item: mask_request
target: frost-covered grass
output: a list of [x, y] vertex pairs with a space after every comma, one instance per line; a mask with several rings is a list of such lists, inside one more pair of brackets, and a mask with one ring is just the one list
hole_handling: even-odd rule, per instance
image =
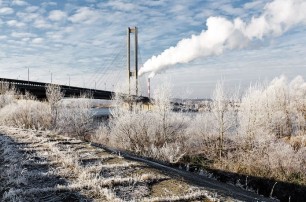
[[[68, 138], [64, 136], [55, 135], [50, 131], [27, 130], [1, 126], [0, 133], [6, 135], [0, 135], [0, 186], [0, 201], [40, 201], [51, 200], [55, 201], [68, 200], [120, 201], [159, 201], [171, 199], [178, 201], [180, 199], [206, 198], [207, 194], [211, 193], [196, 187], [188, 185], [189, 195], [177, 195], [155, 198], [150, 197], [150, 186], [171, 178], [157, 171], [145, 173], [133, 173], [134, 170], [142, 170], [145, 165], [140, 163], [128, 161], [116, 155], [112, 155], [113, 159], [120, 159], [114, 163], [109, 163], [103, 159], [110, 154], [101, 149], [94, 148], [87, 143], [72, 138]], [[85, 157], [99, 160], [94, 163], [81, 164]]]

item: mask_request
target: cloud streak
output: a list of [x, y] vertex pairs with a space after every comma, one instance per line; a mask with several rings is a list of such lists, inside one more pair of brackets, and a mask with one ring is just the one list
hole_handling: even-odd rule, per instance
[[50, 20], [55, 21], [60, 21], [65, 19], [66, 17], [67, 19], [67, 14], [64, 12], [60, 10], [55, 10], [51, 11], [48, 17]]
[[4, 8], [0, 8], [0, 15], [9, 15], [14, 13], [14, 10], [12, 8], [8, 7], [2, 7]]
[[262, 14], [257, 17], [253, 16], [249, 23], [246, 22], [239, 18], [237, 18], [232, 21], [222, 17], [209, 17], [206, 23], [207, 29], [202, 31], [199, 35], [193, 35], [189, 38], [186, 38], [179, 41], [175, 47], [171, 47], [162, 52], [160, 55], [152, 57], [144, 63], [143, 67], [139, 70], [139, 75], [149, 73], [149, 77], [152, 77], [168, 68], [177, 64], [188, 63], [200, 57], [223, 54], [222, 53], [226, 50], [241, 48], [246, 47], [251, 40], [262, 39], [268, 37], [279, 36], [291, 28], [299, 24], [306, 24], [306, 2], [303, 0], [275, 0], [265, 5]]

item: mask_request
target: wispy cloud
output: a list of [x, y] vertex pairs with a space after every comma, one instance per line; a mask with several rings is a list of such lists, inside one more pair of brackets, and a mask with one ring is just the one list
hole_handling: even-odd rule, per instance
[[54, 10], [50, 11], [48, 18], [53, 21], [59, 21], [63, 20], [67, 18], [67, 14], [64, 12], [60, 10]]
[[32, 43], [37, 44], [42, 44], [44, 40], [42, 39], [44, 38], [34, 38], [32, 41]]
[[9, 15], [14, 13], [14, 10], [12, 8], [8, 7], [2, 7], [4, 8], [0, 8], [0, 15]]
[[87, 7], [80, 7], [73, 15], [69, 17], [69, 20], [74, 23], [78, 23], [91, 24], [98, 20], [100, 16], [99, 12], [94, 9]]
[[15, 32], [15, 31], [11, 33], [11, 36], [15, 38], [19, 38], [30, 37], [35, 37], [36, 35], [31, 33], [25, 32]]
[[39, 18], [35, 20], [34, 23], [34, 27], [42, 29], [47, 29], [52, 28], [52, 25], [49, 23], [43, 18]]
[[26, 6], [29, 4], [24, 0], [12, 0], [12, 5], [21, 6]]
[[19, 22], [15, 20], [9, 20], [8, 22], [7, 20], [7, 25], [11, 27], [14, 27], [21, 28], [26, 26], [26, 24], [22, 22]]

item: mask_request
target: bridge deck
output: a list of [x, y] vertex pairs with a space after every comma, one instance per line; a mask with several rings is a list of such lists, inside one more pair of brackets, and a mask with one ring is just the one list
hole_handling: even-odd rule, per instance
[[[35, 96], [39, 99], [44, 100], [42, 99], [46, 99], [46, 85], [48, 85], [51, 83], [38, 82], [19, 80], [12, 79], [0, 78], [0, 82], [4, 83], [8, 83], [10, 85], [14, 86], [19, 92], [23, 93], [28, 92]], [[88, 94], [92, 96], [93, 99], [103, 99], [110, 100], [115, 94], [115, 93], [111, 91], [99, 90], [87, 88], [76, 87], [64, 85], [59, 85], [61, 89], [64, 94], [64, 97], [77, 97], [84, 94]], [[149, 98], [141, 96], [137, 98], [144, 102], [149, 101]]]

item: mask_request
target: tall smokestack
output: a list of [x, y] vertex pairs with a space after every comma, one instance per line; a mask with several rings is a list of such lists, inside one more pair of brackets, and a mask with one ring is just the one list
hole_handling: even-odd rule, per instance
[[148, 94], [149, 99], [150, 97], [150, 78], [148, 78], [147, 82]]

